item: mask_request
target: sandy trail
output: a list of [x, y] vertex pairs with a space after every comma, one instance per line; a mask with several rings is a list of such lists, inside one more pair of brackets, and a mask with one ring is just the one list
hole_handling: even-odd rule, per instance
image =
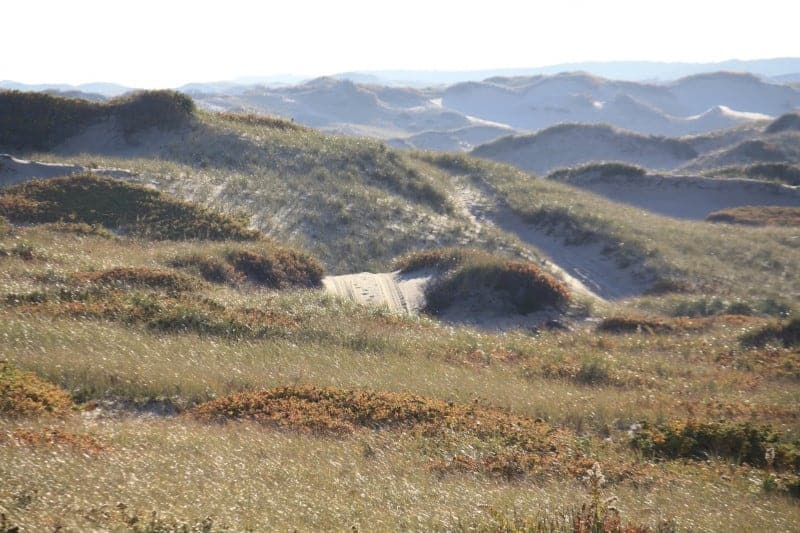
[[607, 177], [594, 179], [588, 178], [570, 184], [603, 196], [615, 201], [632, 205], [663, 215], [675, 218], [702, 220], [711, 212], [723, 209], [745, 206], [800, 206], [800, 188], [781, 184], [747, 179], [723, 179], [692, 176], [678, 176], [647, 175], [635, 177]]
[[47, 179], [66, 176], [87, 171], [100, 175], [121, 179], [131, 178], [134, 174], [127, 170], [112, 168], [90, 168], [77, 165], [54, 163], [48, 163], [19, 159], [7, 154], [0, 154], [0, 186], [12, 184], [33, 179]]
[[621, 269], [614, 260], [602, 253], [603, 244], [599, 243], [587, 245], [568, 245], [558, 236], [549, 235], [542, 230], [526, 222], [503, 203], [486, 187], [480, 188], [457, 178], [458, 182], [456, 203], [466, 210], [466, 215], [479, 229], [483, 226], [493, 227], [518, 237], [521, 242], [529, 248], [531, 260], [538, 256], [545, 257], [545, 266], [558, 277], [567, 283], [573, 291], [601, 300], [621, 299], [643, 293], [648, 287], [647, 283], [638, 277], [633, 269]]
[[323, 282], [324, 288], [330, 293], [337, 296], [350, 299], [361, 304], [387, 307], [390, 311], [404, 313], [414, 313], [420, 310], [425, 304], [424, 289], [431, 277], [431, 273], [426, 271], [417, 272], [410, 274], [402, 274], [398, 271], [386, 273], [362, 273], [324, 277]]

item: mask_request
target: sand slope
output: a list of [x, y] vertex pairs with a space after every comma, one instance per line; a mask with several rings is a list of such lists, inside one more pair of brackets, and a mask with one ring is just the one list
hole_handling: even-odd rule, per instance
[[334, 276], [328, 276], [323, 279], [323, 285], [326, 291], [337, 296], [350, 299], [361, 304], [387, 307], [390, 311], [404, 313], [413, 313], [419, 311], [425, 304], [424, 289], [431, 277], [431, 273], [426, 271], [420, 271], [405, 275], [398, 272], [384, 273], [362, 273]]

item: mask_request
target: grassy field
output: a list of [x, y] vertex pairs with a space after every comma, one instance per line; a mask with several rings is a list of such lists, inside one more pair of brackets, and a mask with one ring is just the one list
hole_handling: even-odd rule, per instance
[[[570, 529], [582, 505], [593, 502], [592, 490], [583, 479], [595, 460], [604, 471], [603, 499], [614, 496], [622, 523], [659, 527], [667, 523], [699, 530], [734, 529], [746, 519], [753, 529], [789, 530], [800, 516], [800, 508], [790, 493], [799, 471], [789, 464], [744, 463], [738, 432], [767, 425], [779, 441], [774, 446], [791, 454], [800, 433], [800, 356], [795, 345], [772, 342], [750, 345], [741, 340], [771, 324], [768, 319], [734, 316], [699, 319], [655, 319], [626, 314], [625, 328], [582, 325], [577, 331], [492, 334], [442, 325], [425, 318], [397, 316], [330, 298], [316, 289], [277, 291], [245, 281], [243, 285], [206, 282], [196, 272], [171, 266], [176, 258], [242, 244], [143, 240], [61, 231], [50, 226], [18, 227], [0, 240], [2, 250], [24, 245], [31, 255], [3, 255], [0, 276], [2, 357], [18, 373], [30, 372], [66, 391], [76, 407], [47, 416], [2, 415], [0, 507], [9, 523], [30, 530], [53, 527], [157, 530], [180, 526], [240, 529], [280, 528], [319, 529], [499, 529], [527, 519]], [[187, 307], [205, 305], [264, 327], [261, 335], [251, 329], [153, 328], [145, 321], [75, 311], [75, 299], [24, 298], [32, 294], [58, 294], [86, 272], [111, 272], [123, 268], [194, 278], [193, 285], [178, 287]], [[269, 406], [269, 417], [236, 421], [231, 408], [215, 409], [227, 423], [195, 417], [195, 407], [230, 395], [284, 387], [334, 387], [329, 404], [290, 398]], [[700, 441], [701, 452], [674, 456], [640, 443], [688, 421], [733, 424]], [[125, 283], [111, 288], [118, 299], [167, 301], [171, 285]], [[352, 391], [376, 399], [337, 404]], [[718, 447], [714, 438], [728, 439], [735, 452]], [[617, 514], [605, 509], [602, 519], [612, 523]], [[230, 398], [237, 405], [249, 404], [246, 396]], [[757, 446], [771, 446], [767, 434]]]

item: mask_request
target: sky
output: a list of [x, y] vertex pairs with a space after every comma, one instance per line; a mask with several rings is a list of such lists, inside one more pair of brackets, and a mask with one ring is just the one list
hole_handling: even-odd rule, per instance
[[246, 1], [104, 0], [8, 0], [3, 3], [0, 28], [0, 79], [31, 83], [78, 83], [104, 81], [145, 88], [173, 87], [192, 81], [211, 81], [280, 74], [312, 76], [351, 71], [394, 69], [425, 70], [468, 70], [535, 67], [568, 62], [630, 60], [708, 62], [724, 60], [800, 56], [800, 39], [797, 34], [800, 6], [799, 0], [718, 1], [714, 0], [635, 1], [631, 0], [491, 0], [475, 1], [423, 0]]

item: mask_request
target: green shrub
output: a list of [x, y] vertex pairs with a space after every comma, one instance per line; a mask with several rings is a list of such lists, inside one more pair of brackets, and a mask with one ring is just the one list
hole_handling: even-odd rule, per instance
[[70, 222], [55, 222], [57, 223], [44, 224], [43, 227], [48, 230], [56, 232], [73, 234], [83, 236], [96, 236], [108, 239], [115, 237], [113, 233], [99, 224], [93, 224]]
[[63, 221], [103, 226], [134, 235], [154, 239], [257, 240], [261, 233], [246, 228], [244, 223], [190, 203], [178, 200], [156, 190], [118, 180], [85, 174], [68, 177], [30, 181], [12, 186], [0, 191], [0, 214], [13, 222], [24, 223], [54, 223]]
[[439, 252], [431, 251], [413, 255], [401, 260], [401, 264], [411, 269], [424, 267], [435, 268], [447, 271], [429, 283], [426, 288], [426, 311], [435, 314], [441, 313], [457, 302], [465, 300], [481, 300], [489, 304], [512, 309], [515, 313], [524, 314], [550, 307], [559, 307], [569, 302], [569, 291], [565, 285], [531, 263], [508, 260], [475, 250], [460, 250], [446, 249]]
[[679, 458], [701, 458], [711, 455], [730, 458], [747, 463], [753, 466], [762, 467], [768, 465], [765, 456], [768, 447], [775, 450], [774, 468], [800, 470], [800, 451], [796, 446], [780, 442], [779, 436], [768, 426], [758, 427], [750, 423], [710, 422], [699, 422], [690, 420], [685, 422], [673, 422], [653, 426], [643, 424], [641, 429], [633, 435], [630, 445], [646, 454], [672, 459]]
[[198, 282], [194, 279], [185, 275], [169, 271], [146, 268], [118, 267], [112, 269], [93, 272], [80, 272], [72, 275], [72, 279], [79, 284], [88, 284], [127, 288], [146, 288], [167, 290], [173, 292], [184, 292], [198, 289]]
[[674, 329], [673, 325], [663, 319], [633, 316], [614, 316], [603, 319], [597, 326], [598, 331], [609, 333], [666, 333], [670, 332]]
[[244, 275], [237, 271], [233, 266], [222, 259], [210, 255], [192, 254], [187, 256], [176, 258], [170, 262], [170, 266], [187, 269], [196, 273], [205, 280], [214, 283], [237, 285], [245, 279]]

